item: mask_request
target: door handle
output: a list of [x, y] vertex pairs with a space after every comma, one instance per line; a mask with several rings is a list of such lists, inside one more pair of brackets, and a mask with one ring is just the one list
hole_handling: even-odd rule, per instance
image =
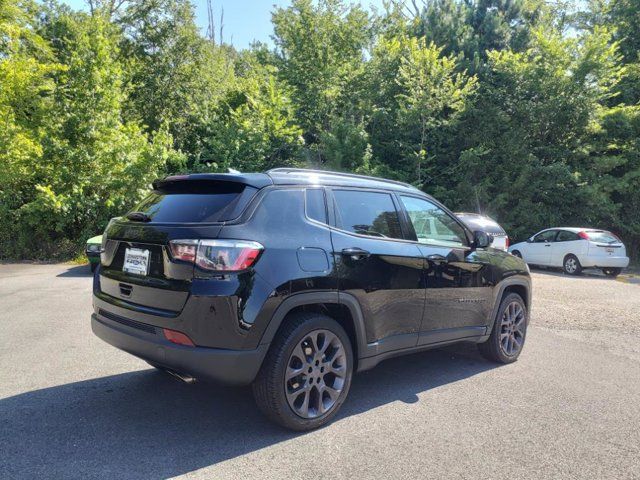
[[359, 260], [370, 257], [370, 252], [356, 247], [352, 247], [350, 248], [344, 248], [341, 253], [345, 256], [351, 257], [351, 260]]
[[543, 246], [548, 247], [551, 245], [548, 243], [547, 243]]
[[438, 263], [446, 263], [447, 261], [446, 257], [440, 254], [432, 254], [427, 256], [427, 260], [431, 262]]

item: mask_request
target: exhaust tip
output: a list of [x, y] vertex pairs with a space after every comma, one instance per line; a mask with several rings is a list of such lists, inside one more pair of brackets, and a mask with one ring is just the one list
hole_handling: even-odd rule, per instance
[[197, 382], [196, 378], [186, 374], [184, 374], [170, 370], [167, 369], [166, 372], [173, 377], [187, 384], [193, 384]]

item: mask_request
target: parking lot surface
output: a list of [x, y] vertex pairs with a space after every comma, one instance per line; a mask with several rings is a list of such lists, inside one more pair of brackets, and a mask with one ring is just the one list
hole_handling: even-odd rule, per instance
[[272, 425], [256, 411], [249, 388], [231, 388], [204, 384], [186, 385], [150, 368], [147, 364], [98, 340], [90, 331], [91, 279], [87, 266], [0, 264], [0, 478], [156, 479], [169, 478], [243, 479], [476, 478], [507, 479], [640, 478], [640, 286], [595, 275], [569, 277], [553, 272], [535, 271], [532, 320], [523, 354], [515, 365], [497, 366], [482, 359], [471, 346], [454, 347], [388, 360], [373, 370], [356, 376], [348, 399], [334, 424], [307, 434], [290, 433]]

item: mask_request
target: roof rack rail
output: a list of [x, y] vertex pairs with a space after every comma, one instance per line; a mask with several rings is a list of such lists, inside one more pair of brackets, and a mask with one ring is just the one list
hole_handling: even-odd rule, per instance
[[315, 169], [310, 169], [286, 167], [278, 167], [266, 171], [267, 174], [274, 173], [315, 173], [320, 174], [341, 176], [345, 177], [365, 179], [372, 180], [394, 184], [416, 189], [418, 188], [408, 183], [399, 181], [364, 175], [349, 173]]

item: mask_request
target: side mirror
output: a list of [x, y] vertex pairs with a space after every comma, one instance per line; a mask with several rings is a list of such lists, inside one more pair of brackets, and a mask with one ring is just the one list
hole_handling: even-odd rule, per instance
[[486, 232], [478, 230], [474, 231], [474, 248], [485, 248], [489, 247], [493, 240]]
[[526, 241], [528, 243], [532, 243], [533, 241], [533, 237], [529, 237]]

